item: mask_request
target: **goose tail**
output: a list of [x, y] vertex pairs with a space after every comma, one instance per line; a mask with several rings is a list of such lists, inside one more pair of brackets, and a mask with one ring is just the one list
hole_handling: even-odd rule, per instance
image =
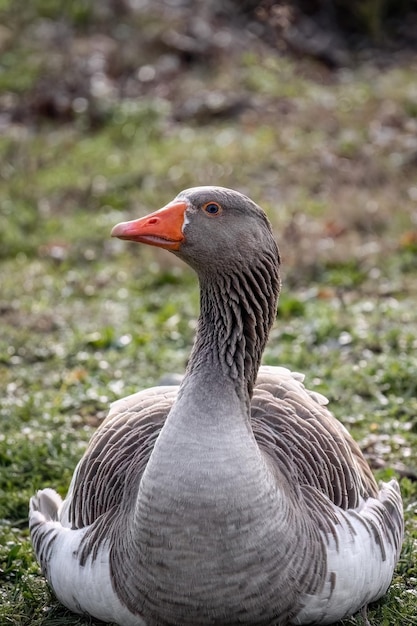
[[48, 572], [48, 565], [52, 556], [53, 548], [58, 533], [62, 526], [59, 520], [59, 516], [62, 505], [62, 500], [58, 493], [52, 489], [48, 488], [36, 492], [38, 493], [30, 499], [29, 510], [29, 527], [33, 546], [38, 562], [41, 566], [42, 571], [46, 576]]
[[33, 518], [43, 518], [45, 522], [50, 521], [58, 521], [59, 517], [59, 513], [62, 506], [62, 500], [58, 493], [54, 490], [49, 488], [47, 488], [38, 491], [37, 494], [30, 499], [30, 504], [29, 508], [30, 516], [29, 514], [30, 520]]

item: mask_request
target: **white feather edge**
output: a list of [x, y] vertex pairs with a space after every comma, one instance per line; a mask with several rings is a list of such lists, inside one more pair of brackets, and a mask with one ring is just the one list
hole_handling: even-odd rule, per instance
[[[50, 510], [49, 504], [55, 500], [58, 516], [62, 506], [62, 501], [59, 495], [51, 489], [45, 489], [37, 493], [30, 501], [30, 527], [40, 522], [41, 526], [42, 541], [47, 542], [53, 541], [51, 556], [46, 565], [48, 580], [59, 600], [69, 609], [75, 613], [92, 615], [105, 622], [115, 622], [128, 626], [146, 626], [145, 622], [138, 616], [131, 613], [120, 601], [114, 590], [111, 578], [109, 560], [109, 547], [106, 541], [101, 545], [94, 560], [89, 556], [85, 564], [81, 566], [78, 557], [78, 552], [82, 539], [89, 530], [89, 526], [82, 529], [73, 529], [63, 526], [60, 521], [53, 521], [48, 519]], [[48, 516], [38, 509], [48, 501]]]
[[316, 595], [304, 595], [300, 600], [305, 606], [291, 623], [297, 625], [317, 623], [324, 625], [334, 623], [357, 612], [369, 602], [377, 600], [385, 594], [392, 580], [392, 573], [398, 558], [398, 551], [395, 546], [386, 541], [384, 545], [386, 557], [383, 561], [381, 557], [381, 550], [372, 533], [363, 521], [372, 522], [379, 529], [382, 536], [386, 534], [379, 521], [378, 510], [383, 506], [382, 501], [386, 499], [394, 499], [401, 510], [401, 497], [395, 480], [380, 485], [379, 497], [362, 500], [356, 509], [343, 511], [334, 506], [334, 511], [339, 523], [335, 526], [336, 538], [332, 535], [326, 535], [327, 549], [327, 578], [322, 592]]

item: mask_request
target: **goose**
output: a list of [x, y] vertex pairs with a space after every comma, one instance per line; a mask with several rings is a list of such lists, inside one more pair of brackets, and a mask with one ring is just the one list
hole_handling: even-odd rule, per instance
[[263, 210], [245, 195], [226, 188], [209, 186], [187, 189], [161, 209], [139, 219], [115, 225], [111, 236], [168, 249], [196, 270], [200, 287], [200, 311], [196, 335], [185, 375], [178, 386], [156, 386], [112, 403], [108, 416], [93, 436], [76, 469], [65, 501], [50, 487], [39, 491], [31, 498], [29, 519], [32, 544], [43, 573], [60, 602], [74, 612], [123, 626], [166, 626], [330, 624], [359, 611], [385, 594], [390, 584], [403, 539], [402, 501], [397, 480], [378, 485], [356, 442], [328, 409], [326, 398], [305, 388], [302, 375], [281, 367], [260, 366], [261, 357], [275, 318], [280, 285], [280, 257], [270, 224]]

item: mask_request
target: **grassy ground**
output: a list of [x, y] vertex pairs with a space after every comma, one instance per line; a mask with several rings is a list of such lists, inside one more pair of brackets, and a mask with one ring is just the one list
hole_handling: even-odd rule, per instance
[[[0, 390], [0, 625], [84, 625], [92, 622], [74, 617], [58, 605], [40, 574], [27, 539], [27, 501], [37, 488], [51, 485], [64, 495], [77, 460], [112, 400], [154, 383], [164, 372], [183, 371], [192, 341], [198, 304], [195, 276], [168, 255], [109, 239], [111, 225], [162, 206], [184, 187], [201, 184], [219, 184], [240, 189], [258, 201], [269, 213], [284, 257], [284, 287], [276, 326], [263, 360], [305, 372], [308, 385], [329, 396], [334, 412], [358, 439], [378, 478], [400, 477], [405, 506], [406, 540], [390, 592], [368, 612], [372, 626], [417, 625], [417, 157], [416, 59], [379, 69], [373, 63], [331, 73], [312, 61], [285, 59], [249, 35], [229, 32], [231, 44], [208, 49], [210, 54], [186, 58], [174, 46], [161, 46], [172, 25], [181, 33], [182, 25], [151, 14], [117, 15], [111, 24], [90, 14], [87, 3], [77, 2], [60, 23], [67, 34], [57, 41], [47, 28], [58, 23], [53, 3], [38, 1], [19, 13], [15, 3], [2, 2], [7, 19], [0, 33], [0, 104], [5, 122], [0, 137], [2, 190], [0, 200]], [[77, 66], [83, 77], [70, 92], [66, 79]], [[138, 32], [142, 37], [141, 62], [136, 55]], [[344, 626], [362, 624], [360, 616], [343, 622]], [[126, 93], [121, 91], [121, 77], [126, 78]]]

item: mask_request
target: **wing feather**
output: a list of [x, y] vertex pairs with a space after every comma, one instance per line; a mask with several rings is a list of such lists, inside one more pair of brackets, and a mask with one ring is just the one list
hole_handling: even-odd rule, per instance
[[118, 509], [126, 498], [128, 491], [137, 487], [164, 422], [177, 394], [178, 387], [168, 386], [148, 389], [119, 400], [113, 404], [107, 417], [92, 438], [87, 449], [75, 471], [61, 515], [62, 523], [75, 528], [81, 528], [90, 525], [106, 512]]
[[252, 428], [260, 446], [272, 458], [281, 471], [285, 473], [290, 484], [312, 487], [325, 495], [338, 507], [344, 510], [357, 507], [362, 499], [371, 496], [376, 497], [378, 490], [376, 482], [358, 446], [344, 427], [328, 410], [324, 396], [307, 391], [302, 382], [302, 377], [282, 368], [261, 368], [252, 402]]
[[[252, 402], [252, 427], [258, 443], [291, 484], [314, 488], [326, 496], [337, 506], [344, 510], [357, 507], [362, 497], [376, 496], [378, 488], [360, 449], [345, 429], [326, 408], [327, 401], [322, 395], [306, 390], [302, 382], [303, 376], [283, 368], [261, 367]], [[177, 395], [178, 386], [153, 387], [122, 399], [113, 404], [106, 419], [93, 437], [75, 472], [60, 518], [73, 528], [81, 528], [91, 524], [103, 514], [120, 506], [128, 489], [138, 485], [165, 419]]]

